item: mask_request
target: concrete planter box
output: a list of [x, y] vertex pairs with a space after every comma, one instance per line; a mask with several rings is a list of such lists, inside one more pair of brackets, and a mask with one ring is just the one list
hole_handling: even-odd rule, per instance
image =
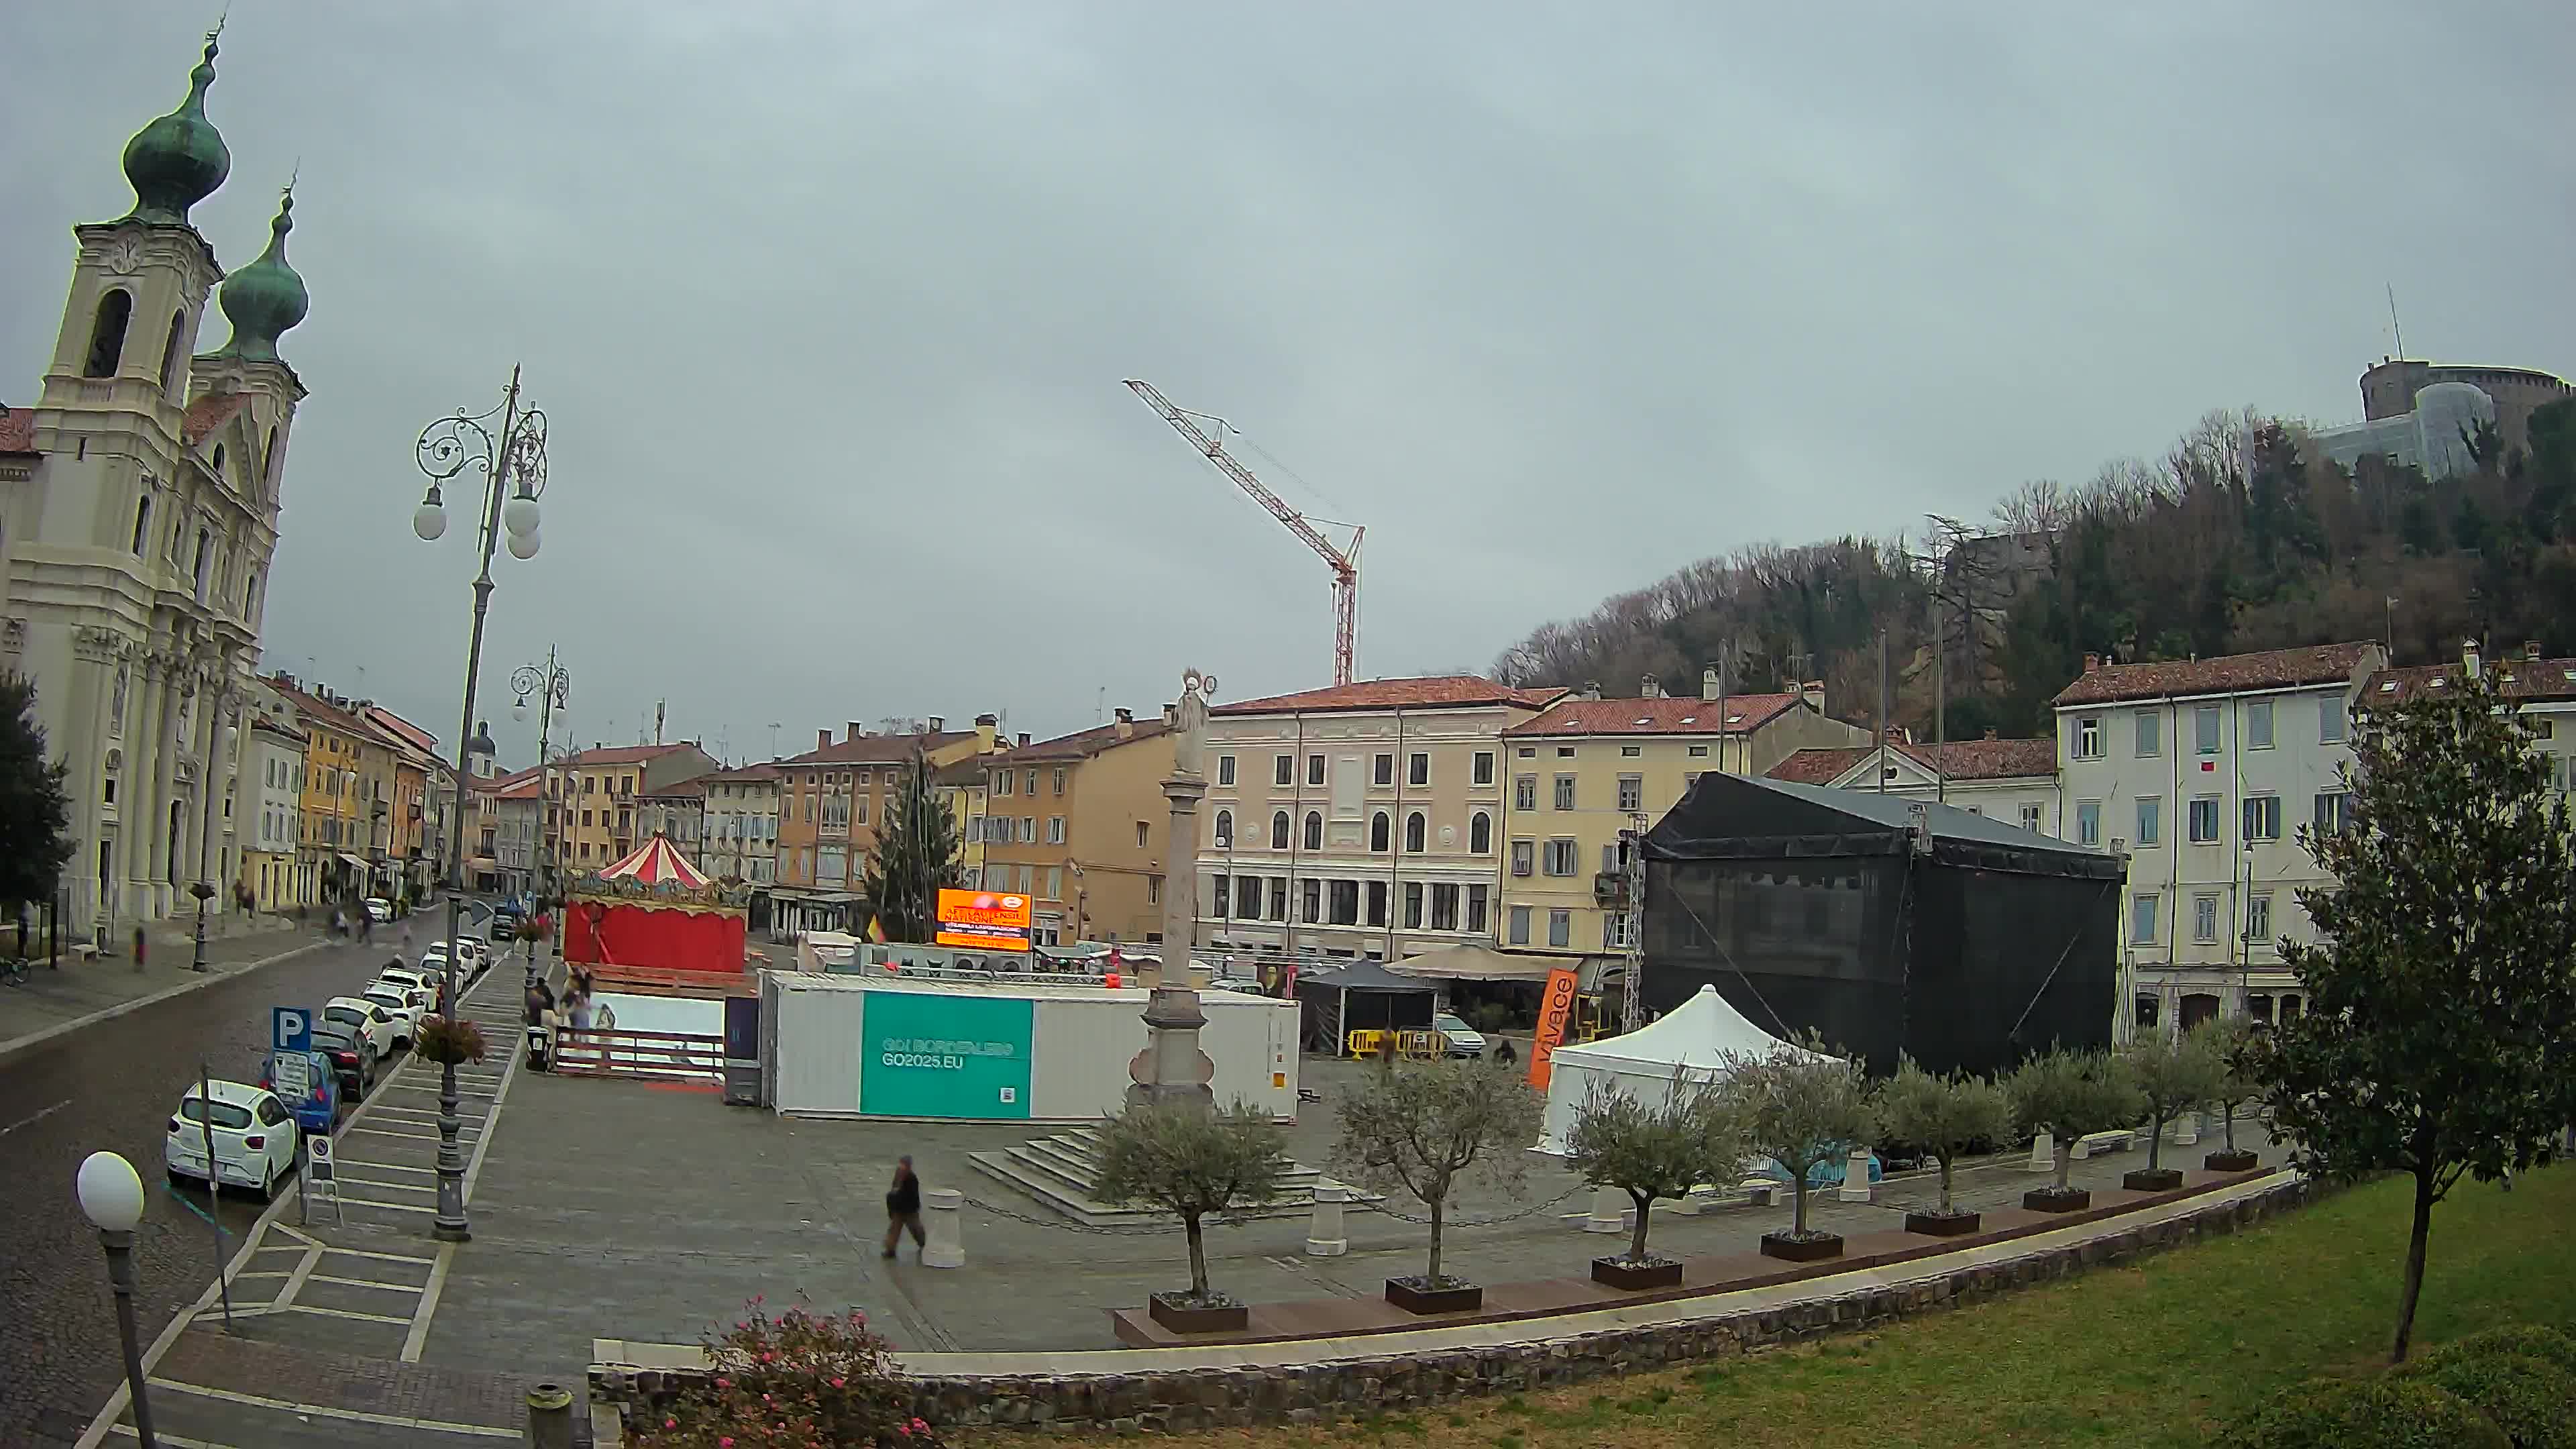
[[1956, 1211], [1950, 1213], [1908, 1211], [1905, 1217], [1905, 1232], [1933, 1236], [1960, 1236], [1978, 1232], [1982, 1216], [1976, 1212]]
[[2179, 1168], [2134, 1169], [2123, 1175], [2122, 1185], [2125, 1190], [2147, 1192], [2161, 1192], [2174, 1190], [2182, 1185], [2185, 1175]]
[[2218, 1151], [2207, 1154], [2204, 1159], [2204, 1170], [2216, 1172], [2237, 1172], [2250, 1171], [2259, 1166], [2259, 1158], [2255, 1152], [2240, 1149], [2235, 1151]]
[[1641, 1263], [1633, 1263], [1618, 1257], [1596, 1257], [1591, 1262], [1590, 1276], [1593, 1281], [1618, 1289], [1634, 1291], [1679, 1286], [1683, 1276], [1683, 1263], [1677, 1259], [1654, 1259]]
[[1762, 1254], [1785, 1261], [1802, 1263], [1820, 1261], [1841, 1256], [1845, 1240], [1838, 1234], [1825, 1233], [1802, 1239], [1791, 1237], [1784, 1233], [1774, 1232], [1762, 1235], [1759, 1248]]
[[2089, 1191], [2078, 1188], [2070, 1188], [2062, 1192], [2051, 1186], [2027, 1191], [2023, 1199], [2023, 1207], [2030, 1211], [2050, 1213], [2068, 1213], [2088, 1210], [2092, 1204]]
[[1190, 1294], [1156, 1293], [1149, 1296], [1148, 1312], [1154, 1321], [1176, 1333], [1203, 1333], [1241, 1331], [1248, 1327], [1248, 1306], [1240, 1303], [1199, 1305], [1188, 1302]]
[[1387, 1302], [1409, 1313], [1426, 1314], [1475, 1311], [1483, 1305], [1483, 1290], [1481, 1286], [1452, 1280], [1442, 1284], [1431, 1284], [1416, 1278], [1391, 1278], [1384, 1281], [1384, 1297]]

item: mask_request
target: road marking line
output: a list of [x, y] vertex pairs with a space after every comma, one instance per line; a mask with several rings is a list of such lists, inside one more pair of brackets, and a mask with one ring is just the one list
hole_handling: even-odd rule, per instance
[[5, 1128], [0, 1128], [0, 1138], [43, 1119], [71, 1105], [71, 1101], [67, 1099], [44, 1108]]
[[[174, 1435], [156, 1430], [155, 1437], [156, 1442], [174, 1449], [236, 1449], [236, 1447], [212, 1441]], [[130, 1426], [120, 1423], [112, 1426], [111, 1432], [129, 1438], [139, 1439], [139, 1433]]]
[[378, 1208], [390, 1211], [429, 1214], [434, 1215], [437, 1208], [381, 1202], [373, 1200], [357, 1198], [343, 1198], [347, 1205]]
[[454, 1245], [448, 1244], [441, 1247], [413, 1314], [400, 1357], [403, 1362], [417, 1362], [423, 1352], [431, 1323], [442, 1293]]
[[341, 1182], [362, 1185], [370, 1188], [400, 1191], [414, 1191], [435, 1194], [435, 1184], [425, 1185], [413, 1182], [401, 1182], [369, 1178], [344, 1173], [338, 1178]]
[[[268, 1315], [276, 1311], [276, 1305], [272, 1304], [236, 1305], [230, 1310], [229, 1319]], [[190, 1314], [182, 1316], [184, 1320], [201, 1320], [219, 1322], [229, 1321], [220, 1306], [195, 1308]]]
[[285, 1286], [277, 1296], [271, 1306], [281, 1308], [292, 1305], [303, 1286], [321, 1260], [322, 1252], [317, 1245], [309, 1250], [291, 1274]]
[[303, 1414], [394, 1427], [425, 1429], [452, 1434], [514, 1440], [522, 1439], [522, 1431], [447, 1421], [415, 1418], [275, 1399], [155, 1377], [146, 1380], [154, 1388], [293, 1414]]
[[293, 1239], [296, 1246], [294, 1250], [321, 1246], [320, 1240], [314, 1238], [292, 1226], [281, 1221], [272, 1225], [273, 1229], [286, 1237]]
[[286, 1270], [239, 1271], [231, 1276], [235, 1283], [248, 1279], [273, 1278], [285, 1278], [292, 1275]]
[[410, 1320], [406, 1317], [377, 1314], [299, 1304], [277, 1305], [275, 1311], [296, 1313], [392, 1324], [407, 1324]]
[[434, 1175], [435, 1168], [406, 1164], [367, 1160], [347, 1159], [342, 1164], [343, 1168], [364, 1168], [371, 1171], [398, 1171], [415, 1173], [426, 1176]]
[[325, 1254], [426, 1266], [433, 1264], [435, 1259], [393, 1253], [335, 1247], [325, 1247]]
[[421, 1286], [327, 1275], [316, 1273], [309, 1281], [418, 1295], [424, 1291]]
[[[434, 1131], [426, 1133], [403, 1132], [372, 1128], [352, 1128], [348, 1131], [359, 1133], [402, 1140], [436, 1142], [442, 1140], [442, 1134]], [[460, 1140], [468, 1134], [461, 1129], [458, 1135]], [[464, 1124], [470, 1128], [476, 1124]]]

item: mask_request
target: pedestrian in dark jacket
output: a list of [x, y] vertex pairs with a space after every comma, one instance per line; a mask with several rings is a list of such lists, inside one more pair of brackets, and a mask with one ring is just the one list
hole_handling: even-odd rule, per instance
[[921, 1220], [920, 1182], [907, 1155], [900, 1158], [892, 1186], [885, 1198], [889, 1224], [884, 1240], [882, 1257], [895, 1259], [901, 1236], [908, 1231], [918, 1250], [926, 1245], [926, 1236]]

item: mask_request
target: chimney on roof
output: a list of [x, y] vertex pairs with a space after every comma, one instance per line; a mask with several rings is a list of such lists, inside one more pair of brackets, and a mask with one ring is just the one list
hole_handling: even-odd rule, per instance
[[1601, 687], [1598, 681], [1586, 681], [1580, 694], [1580, 698], [1591, 701], [1597, 701], [1602, 698]]
[[1640, 686], [1640, 696], [1647, 699], [1662, 698], [1664, 693], [1657, 675], [1649, 673], [1641, 675]]
[[1702, 691], [1701, 700], [1713, 702], [1720, 698], [1722, 688], [1719, 670], [1714, 665], [1703, 670]]
[[2098, 671], [2101, 666], [2101, 657], [2098, 653], [2087, 651], [2084, 656], [2083, 668], [2086, 675]]
[[1017, 733], [1016, 738], [1016, 747], [1026, 748], [1031, 742], [1031, 735], [1026, 731]]
[[2462, 650], [2462, 661], [2465, 675], [2474, 679], [2482, 674], [2482, 664], [2479, 641], [2472, 637], [2463, 641]]
[[995, 748], [998, 742], [998, 717], [992, 713], [977, 715], [975, 722], [975, 731], [977, 736], [979, 753], [988, 752]]
[[832, 744], [830, 731], [826, 728], [819, 728], [818, 733], [818, 739], [817, 750], [827, 748]]
[[859, 721], [848, 721], [846, 725], [845, 741], [853, 741], [862, 737], [865, 733]]
[[[1134, 729], [1133, 711], [1125, 706], [1114, 709], [1116, 737], [1123, 739], [1131, 737]], [[1166, 720], [1170, 718], [1170, 708], [1166, 707]]]
[[945, 733], [945, 718], [941, 716], [930, 716], [927, 721], [927, 732], [933, 734]]

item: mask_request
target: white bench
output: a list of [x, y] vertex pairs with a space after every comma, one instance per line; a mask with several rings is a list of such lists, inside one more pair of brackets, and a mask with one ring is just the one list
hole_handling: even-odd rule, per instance
[[2075, 1160], [2082, 1160], [2089, 1157], [2127, 1149], [2134, 1145], [2134, 1136], [2131, 1130], [2123, 1129], [2088, 1135], [2078, 1140], [2072, 1150], [2071, 1157]]

